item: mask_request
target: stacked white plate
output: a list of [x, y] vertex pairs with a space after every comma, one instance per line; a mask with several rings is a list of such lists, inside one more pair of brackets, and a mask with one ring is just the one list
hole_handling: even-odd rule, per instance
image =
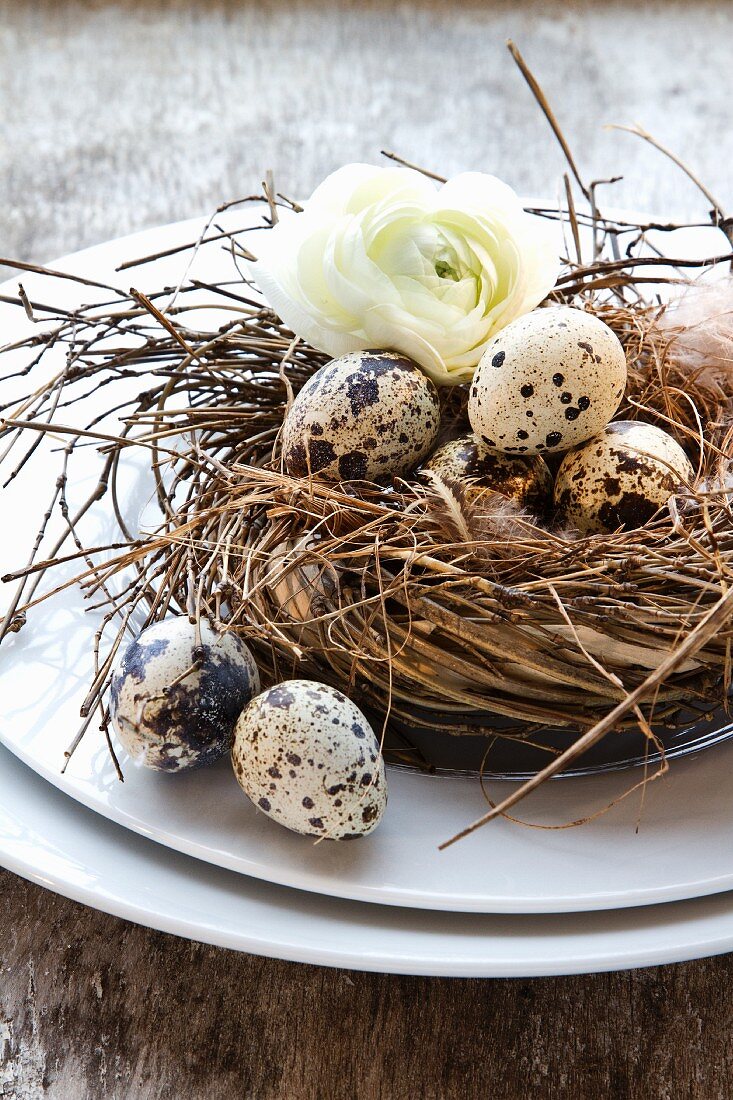
[[[592, 815], [629, 787], [629, 771], [561, 780], [544, 786], [521, 810], [539, 829], [498, 820], [441, 853], [437, 846], [485, 811], [486, 804], [476, 779], [433, 777], [391, 769], [388, 813], [375, 835], [354, 844], [315, 843], [282, 830], [246, 802], [225, 760], [211, 770], [171, 776], [143, 772], [122, 757], [126, 781], [118, 782], [104, 740], [93, 725], [62, 775], [63, 754], [79, 725], [79, 708], [92, 672], [92, 642], [100, 613], [86, 610], [78, 589], [70, 588], [31, 612], [26, 626], [0, 647], [0, 861], [25, 877], [97, 908], [167, 931], [258, 954], [363, 969], [439, 975], [539, 975], [612, 969], [699, 957], [733, 948], [733, 745], [724, 742], [674, 764], [668, 775], [648, 787], [643, 804], [633, 795], [578, 829], [548, 827]], [[61, 260], [54, 267], [113, 285], [147, 288], [178, 284], [191, 253], [178, 253], [121, 276], [114, 269], [125, 259], [195, 241], [203, 223], [187, 222], [116, 241]], [[49, 442], [26, 471], [20, 489], [0, 494], [0, 573], [23, 563], [54, 478]], [[29, 297], [70, 307], [90, 300], [95, 292], [74, 283], [29, 276], [22, 279]], [[31, 324], [20, 307], [0, 304], [0, 346], [25, 335]], [[195, 261], [202, 282], [217, 278], [225, 254], [210, 248]], [[69, 488], [70, 505], [86, 496], [96, 477], [77, 463]], [[94, 535], [98, 544], [114, 536], [114, 519], [100, 513]], [[141, 521], [146, 505], [132, 469], [128, 487]], [[18, 280], [10, 281], [0, 294], [15, 298]], [[13, 591], [9, 584], [0, 590], [0, 611]]]

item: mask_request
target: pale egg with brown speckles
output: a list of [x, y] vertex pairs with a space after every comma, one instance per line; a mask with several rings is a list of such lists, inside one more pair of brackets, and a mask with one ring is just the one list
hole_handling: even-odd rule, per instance
[[237, 722], [232, 753], [233, 766], [238, 782], [253, 803], [274, 820], [296, 833], [336, 840], [368, 835], [378, 824], [386, 807], [387, 791], [384, 764], [377, 738], [364, 715], [350, 699], [333, 687], [306, 680], [290, 680], [263, 692], [246, 707]]
[[614, 332], [598, 318], [580, 309], [557, 305], [534, 311], [510, 323], [490, 341], [475, 374], [470, 389], [468, 416], [474, 432], [492, 449], [512, 454], [527, 455], [567, 450], [598, 433], [611, 420], [623, 397], [628, 372], [623, 347]]
[[559, 468], [556, 478], [554, 496], [558, 519], [584, 533], [609, 532], [619, 529], [632, 530], [643, 526], [669, 499], [681, 485], [692, 480], [695, 471], [678, 442], [659, 427], [640, 422], [620, 421], [608, 425], [602, 433], [566, 455]]
[[399, 353], [388, 351], [358, 351], [334, 360], [320, 368], [303, 386], [285, 417], [282, 435], [283, 464], [287, 473], [299, 477], [315, 476], [331, 481], [381, 481], [408, 473], [429, 452], [435, 441], [440, 423], [440, 405], [436, 388], [414, 361]]
[[422, 469], [433, 472], [447, 483], [458, 483], [464, 490], [469, 501], [476, 502], [488, 490], [502, 495], [535, 512], [541, 512], [546, 508], [552, 493], [552, 476], [544, 459], [539, 455], [526, 458], [493, 451], [472, 433], [443, 444], [424, 463]]

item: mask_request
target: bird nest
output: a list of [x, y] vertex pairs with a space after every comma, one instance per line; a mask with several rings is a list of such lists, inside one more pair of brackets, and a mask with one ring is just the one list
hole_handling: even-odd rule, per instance
[[[660, 240], [676, 241], [684, 226], [602, 214], [594, 185], [584, 186], [570, 157], [571, 173], [588, 201], [582, 214], [569, 186], [563, 208], [533, 207], [535, 212], [563, 223], [568, 244], [563, 269], [550, 300], [589, 309], [615, 330], [627, 354], [629, 386], [615, 418], [655, 423], [678, 439], [695, 467], [695, 477], [642, 529], [581, 537], [492, 493], [469, 498], [456, 483], [417, 474], [388, 483], [334, 484], [285, 474], [279, 449], [282, 421], [298, 390], [328, 358], [296, 338], [264, 304], [237, 265], [247, 249], [236, 229], [222, 228], [219, 212], [190, 246], [190, 255], [225, 246], [233, 263], [231, 275], [209, 284], [187, 273], [179, 285], [141, 293], [71, 275], [95, 301], [72, 310], [29, 297], [21, 286], [11, 299], [35, 324], [32, 334], [1, 350], [13, 367], [2, 371], [2, 470], [7, 484], [22, 477], [42, 439], [53, 441], [59, 466], [41, 508], [35, 546], [8, 580], [15, 584], [0, 636], [23, 629], [33, 607], [63, 584], [80, 584], [89, 603], [105, 608], [80, 736], [98, 712], [106, 729], [106, 695], [113, 661], [130, 630], [177, 611], [238, 631], [255, 650], [265, 683], [302, 675], [337, 685], [391, 728], [531, 740], [546, 727], [568, 731], [570, 739], [523, 791], [567, 765], [607, 733], [634, 726], [654, 745], [660, 727], [674, 727], [728, 699], [733, 633], [733, 530], [728, 463], [733, 437], [733, 377], [721, 347], [733, 308], [728, 276], [694, 293], [702, 272], [731, 262], [725, 219], [717, 203], [706, 226], [710, 249], [702, 256], [660, 254]], [[119, 473], [132, 453], [143, 454], [153, 472], [160, 520], [145, 533], [132, 528], [118, 497]], [[89, 509], [114, 511], [120, 536], [105, 547], [85, 545], [81, 522]], [[443, 439], [468, 429], [464, 385], [441, 391]], [[82, 455], [87, 470], [94, 454], [99, 471], [88, 499], [71, 510], [64, 494]], [[269, 184], [245, 203], [262, 202], [264, 231], [286, 201]], [[60, 564], [78, 564], [74, 581], [41, 584]], [[105, 413], [86, 416], [93, 392], [105, 394]], [[218, 311], [215, 326], [196, 324], [201, 308]], [[57, 285], [58, 273], [16, 263]], [[63, 367], [44, 371], [47, 358], [61, 354]], [[155, 256], [125, 264], [128, 273]]]

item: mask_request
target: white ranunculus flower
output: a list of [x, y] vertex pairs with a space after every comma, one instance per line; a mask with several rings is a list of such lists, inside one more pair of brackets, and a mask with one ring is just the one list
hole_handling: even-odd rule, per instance
[[364, 348], [394, 349], [414, 358], [439, 385], [469, 381], [489, 339], [509, 322], [537, 306], [553, 288], [560, 264], [548, 224], [524, 211], [514, 191], [495, 177], [479, 173], [463, 173], [440, 187], [415, 170], [354, 164], [338, 169], [315, 190], [303, 213], [283, 211], [275, 228], [253, 234], [249, 244], [258, 257], [252, 272], [268, 303], [294, 332], [314, 347], [335, 357]]

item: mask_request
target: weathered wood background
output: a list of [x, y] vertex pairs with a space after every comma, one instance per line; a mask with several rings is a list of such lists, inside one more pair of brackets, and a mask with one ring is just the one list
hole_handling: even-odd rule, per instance
[[[687, 180], [670, 172], [657, 154], [629, 136], [603, 131], [603, 123], [638, 121], [689, 159], [712, 189], [733, 205], [730, 44], [733, 39], [733, 4], [700, 2], [418, 0], [414, 2], [226, 0], [134, 1], [0, 0], [0, 254], [40, 261], [145, 226], [207, 212], [221, 201], [249, 192], [269, 167], [289, 194], [305, 194], [328, 171], [349, 159], [375, 159], [383, 146], [448, 173], [467, 168], [496, 171], [525, 194], [555, 193], [563, 162], [503, 46], [513, 36], [541, 78], [589, 177], [625, 173], [613, 201], [666, 214], [704, 213], [705, 206]], [[29, 1100], [43, 1095], [64, 1100], [271, 1098], [461, 1098], [730, 1097], [733, 1093], [731, 958], [645, 971], [536, 981], [450, 981], [362, 975], [245, 957], [148, 931], [75, 905], [5, 873], [0, 880], [0, 1096]]]

